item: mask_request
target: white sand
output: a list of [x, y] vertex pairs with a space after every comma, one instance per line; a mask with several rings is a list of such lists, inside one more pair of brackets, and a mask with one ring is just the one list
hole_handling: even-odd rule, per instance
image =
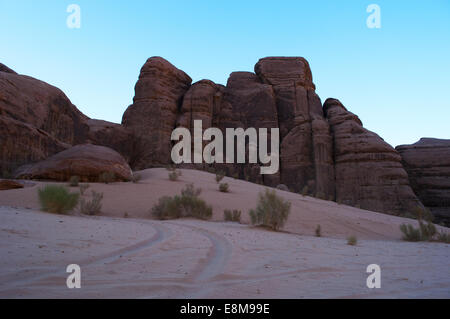
[[[278, 233], [239, 224], [222, 222], [224, 208], [243, 210], [243, 223], [248, 221], [247, 211], [256, 205], [257, 194], [263, 187], [245, 182], [226, 178], [232, 192], [228, 194], [218, 193], [214, 175], [202, 172], [185, 170], [179, 182], [169, 182], [164, 168], [142, 171], [143, 179], [139, 184], [119, 183], [111, 185], [91, 184], [91, 189], [104, 192], [104, 217], [60, 216], [38, 212], [37, 189], [40, 184], [30, 188], [0, 192], [0, 298], [60, 298], [289, 298], [430, 298], [450, 298], [450, 252], [448, 244], [434, 243], [409, 243], [401, 241], [398, 226], [410, 220], [379, 214], [281, 191], [277, 192], [292, 203], [292, 213], [283, 232]], [[192, 220], [156, 221], [148, 219], [149, 211], [160, 196], [177, 194], [189, 181], [203, 189], [202, 197], [214, 207], [214, 222]], [[82, 271], [82, 289], [67, 289], [65, 267], [70, 264], [80, 264]], [[366, 288], [366, 266], [376, 263], [382, 268], [382, 288], [374, 290]], [[356, 235], [359, 240], [357, 247], [347, 246], [345, 238], [350, 235]], [[317, 224], [322, 226], [323, 238], [311, 237]], [[122, 219], [125, 212], [134, 219]]]

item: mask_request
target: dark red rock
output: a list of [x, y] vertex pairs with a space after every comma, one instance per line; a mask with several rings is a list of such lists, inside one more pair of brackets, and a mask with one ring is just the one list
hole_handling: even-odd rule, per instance
[[181, 105], [183, 97], [189, 88], [192, 81], [188, 75], [175, 67], [167, 61], [160, 57], [151, 57], [142, 67], [138, 82], [135, 87], [135, 95], [133, 105], [129, 106], [123, 116], [122, 124], [133, 132], [137, 139], [139, 146], [141, 156], [135, 164], [135, 168], [147, 168], [153, 166], [170, 164], [171, 142], [171, 134], [176, 125], [178, 111]]
[[15, 189], [25, 188], [24, 187], [24, 185], [16, 181], [8, 180], [0, 180], [0, 191]]
[[416, 208], [422, 205], [411, 189], [407, 174], [402, 165], [400, 154], [376, 134], [364, 128], [359, 118], [354, 114], [350, 112], [337, 99], [327, 99], [324, 105], [324, 110], [333, 134], [334, 144], [334, 158], [336, 177], [336, 195], [337, 201], [351, 205], [359, 205], [365, 209], [397, 215], [403, 215], [408, 212], [413, 213]]
[[99, 181], [99, 177], [102, 173], [111, 172], [115, 174], [116, 180], [121, 181], [126, 181], [131, 180], [132, 172], [129, 166], [123, 157], [115, 151], [107, 147], [88, 144], [75, 146], [58, 154], [54, 155], [43, 161], [23, 168], [19, 168], [16, 178], [21, 179], [51, 180], [60, 181], [67, 181], [73, 176], [78, 176], [82, 182], [95, 182]]
[[413, 189], [424, 205], [429, 208], [435, 217], [436, 222], [442, 222], [450, 227], [450, 140], [427, 138], [423, 138], [418, 142], [411, 145], [401, 145], [396, 148], [402, 158], [403, 165], [408, 173], [410, 182]]

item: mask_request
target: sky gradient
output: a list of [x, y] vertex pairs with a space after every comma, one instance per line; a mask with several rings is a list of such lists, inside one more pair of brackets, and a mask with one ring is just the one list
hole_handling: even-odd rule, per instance
[[[317, 91], [323, 102], [328, 97], [338, 98], [351, 111], [359, 116], [367, 128], [376, 132], [393, 146], [414, 143], [422, 137], [449, 138], [450, 100], [447, 94], [450, 90], [450, 0], [417, 1], [413, 0], [365, 1], [358, 0], [278, 1], [167, 1], [41, 0], [0, 0], [0, 61], [19, 73], [29, 75], [59, 87], [83, 113], [90, 117], [120, 123], [124, 110], [131, 104], [140, 69], [149, 56], [162, 56], [191, 76], [194, 82], [205, 78], [224, 84], [232, 71], [252, 71], [256, 62], [265, 56], [304, 56], [310, 63]], [[380, 5], [382, 24], [380, 29], [369, 29], [366, 24], [368, 4]], [[69, 4], [78, 4], [81, 8], [81, 29], [69, 29], [65, 22], [69, 15], [66, 11]]]

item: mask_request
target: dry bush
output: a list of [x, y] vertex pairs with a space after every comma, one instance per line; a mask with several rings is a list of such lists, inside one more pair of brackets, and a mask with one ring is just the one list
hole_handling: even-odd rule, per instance
[[157, 204], [152, 208], [151, 212], [154, 217], [161, 220], [174, 219], [186, 217], [192, 217], [205, 220], [212, 218], [212, 207], [206, 204], [206, 202], [199, 197], [202, 189], [195, 189], [193, 184], [189, 184], [182, 190], [181, 195], [177, 195], [173, 197], [167, 196], [160, 198]]
[[229, 184], [225, 183], [221, 183], [219, 186], [219, 191], [224, 193], [228, 193], [229, 191]]
[[65, 214], [72, 210], [77, 206], [79, 197], [79, 193], [70, 193], [65, 187], [53, 185], [47, 185], [42, 189], [38, 189], [38, 195], [42, 210], [50, 213], [61, 214]]
[[103, 183], [107, 184], [115, 182], [116, 178], [115, 173], [113, 172], [104, 172], [99, 175], [98, 179], [100, 183]]
[[351, 246], [353, 246], [357, 245], [357, 237], [355, 236], [351, 236], [347, 238], [347, 244]]
[[321, 230], [321, 225], [317, 225], [316, 230], [315, 228], [315, 233], [316, 237], [322, 237]]
[[291, 203], [276, 195], [275, 191], [266, 189], [265, 192], [260, 193], [258, 199], [258, 203], [256, 209], [250, 211], [251, 223], [254, 225], [259, 225], [263, 226], [268, 227], [274, 230], [278, 230], [283, 226], [287, 219], [290, 213]]
[[103, 193], [98, 193], [94, 191], [92, 191], [92, 200], [88, 201], [82, 198], [80, 202], [80, 212], [83, 214], [92, 216], [93, 215], [97, 215], [100, 213], [102, 206]]

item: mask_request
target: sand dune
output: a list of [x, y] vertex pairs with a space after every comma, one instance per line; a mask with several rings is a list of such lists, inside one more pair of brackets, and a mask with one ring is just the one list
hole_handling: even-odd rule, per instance
[[[38, 212], [37, 189], [42, 183], [19, 190], [0, 192], [0, 298], [61, 298], [277, 298], [395, 298], [450, 297], [450, 245], [434, 243], [409, 243], [400, 241], [399, 225], [409, 220], [362, 210], [282, 191], [276, 191], [292, 203], [292, 212], [283, 232], [274, 232], [245, 225], [248, 220], [247, 210], [256, 206], [257, 193], [264, 187], [229, 178], [224, 181], [230, 184], [231, 194], [219, 193], [212, 174], [185, 169], [179, 182], [169, 182], [165, 169], [151, 169], [141, 172], [143, 178], [141, 183], [91, 184], [91, 189], [104, 192], [103, 216], [92, 217], [78, 216], [60, 216]], [[181, 220], [161, 222], [150, 219], [149, 211], [160, 196], [177, 194], [187, 182], [203, 189], [202, 197], [214, 207], [213, 221]], [[69, 290], [66, 286], [65, 266], [75, 263], [82, 267], [82, 289]], [[371, 290], [366, 287], [366, 266], [374, 263], [380, 265], [382, 270], [382, 289]], [[223, 222], [223, 210], [237, 208], [243, 211], [243, 224]], [[350, 235], [356, 235], [360, 241], [357, 246], [347, 246], [345, 238]], [[323, 238], [311, 237], [317, 224], [322, 226]], [[122, 218], [125, 212], [131, 218]]]

